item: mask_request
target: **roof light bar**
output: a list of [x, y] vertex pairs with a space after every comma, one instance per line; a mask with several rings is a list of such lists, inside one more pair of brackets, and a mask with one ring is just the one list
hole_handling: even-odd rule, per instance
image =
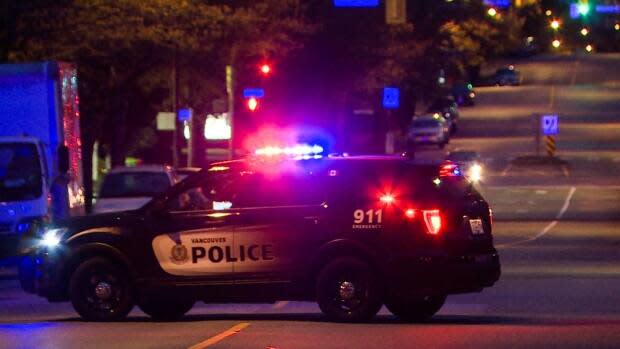
[[309, 156], [316, 156], [323, 153], [324, 149], [319, 145], [298, 144], [293, 146], [287, 147], [269, 146], [261, 148], [255, 150], [255, 155], [264, 156], [279, 156], [283, 155], [288, 156], [296, 156], [300, 157]]

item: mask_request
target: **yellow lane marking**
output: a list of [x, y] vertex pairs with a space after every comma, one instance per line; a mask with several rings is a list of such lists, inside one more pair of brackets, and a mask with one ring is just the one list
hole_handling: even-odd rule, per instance
[[199, 349], [206, 348], [221, 341], [226, 338], [235, 334], [239, 332], [250, 325], [250, 323], [240, 323], [227, 330], [205, 340], [205, 341], [195, 344], [187, 349]]

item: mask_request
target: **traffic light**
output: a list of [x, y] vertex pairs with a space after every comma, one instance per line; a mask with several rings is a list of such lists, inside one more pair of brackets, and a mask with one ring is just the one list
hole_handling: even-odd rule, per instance
[[247, 104], [248, 110], [250, 110], [252, 112], [256, 111], [258, 107], [258, 99], [255, 97], [251, 97], [247, 99]]

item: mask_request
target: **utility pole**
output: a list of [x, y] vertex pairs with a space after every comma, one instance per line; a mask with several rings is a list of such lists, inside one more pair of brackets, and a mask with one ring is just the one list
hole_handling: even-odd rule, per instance
[[178, 70], [177, 53], [176, 48], [173, 53], [172, 76], [172, 104], [174, 115], [174, 125], [172, 146], [173, 158], [173, 167], [177, 169], [179, 164], [178, 153], [178, 90], [178, 85], [179, 81], [178, 76]]

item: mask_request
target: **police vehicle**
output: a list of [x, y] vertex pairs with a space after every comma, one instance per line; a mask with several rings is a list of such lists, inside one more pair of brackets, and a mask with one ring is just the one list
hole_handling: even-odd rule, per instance
[[[351, 322], [368, 320], [376, 314], [383, 304], [398, 317], [409, 320], [421, 320], [436, 314], [449, 294], [479, 291], [496, 283], [500, 274], [499, 257], [493, 245], [491, 209], [453, 162], [436, 165], [414, 163], [402, 157], [370, 156], [333, 156], [305, 155], [290, 157], [270, 156], [216, 163], [176, 185], [138, 210], [75, 218], [48, 228], [41, 236], [39, 246], [32, 254], [32, 268], [22, 270], [23, 288], [53, 302], [69, 301], [84, 319], [98, 321], [123, 319], [135, 305], [155, 319], [177, 319], [191, 309], [195, 302], [274, 302], [280, 300], [316, 301], [329, 320]], [[261, 154], [281, 154], [270, 149]]]

